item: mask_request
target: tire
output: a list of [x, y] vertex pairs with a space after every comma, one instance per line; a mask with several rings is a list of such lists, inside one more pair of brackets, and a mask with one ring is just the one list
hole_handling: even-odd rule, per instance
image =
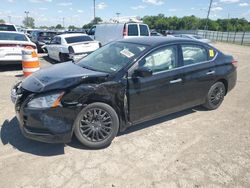
[[61, 53], [59, 53], [59, 56], [60, 62], [64, 62], [68, 61], [68, 59], [66, 55], [67, 54]]
[[74, 127], [74, 132], [78, 140], [85, 146], [92, 149], [98, 149], [103, 148], [109, 146], [117, 134], [119, 130], [119, 119], [116, 112], [115, 111], [112, 107], [104, 103], [102, 103], [96, 102], [98, 103], [94, 103], [90, 104], [79, 113], [75, 122]]
[[223, 102], [226, 91], [225, 86], [222, 82], [217, 82], [213, 85], [212, 85], [206, 97], [206, 101], [205, 104], [202, 105], [209, 110], [214, 110], [218, 108], [222, 103]]

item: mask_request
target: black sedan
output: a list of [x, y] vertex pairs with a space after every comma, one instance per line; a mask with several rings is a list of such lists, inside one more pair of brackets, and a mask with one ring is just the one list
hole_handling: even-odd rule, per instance
[[226, 55], [208, 44], [186, 39], [159, 37], [142, 37], [122, 40], [108, 44], [75, 63], [69, 62], [52, 66], [37, 72], [13, 87], [11, 95], [23, 135], [28, 138], [51, 143], [70, 142], [72, 135], [75, 134], [79, 141], [86, 146], [92, 148], [101, 148], [109, 145], [118, 133], [133, 125], [192, 107], [202, 105], [212, 111], [220, 106], [226, 94], [235, 86], [237, 76], [236, 67], [237, 63], [232, 56]]

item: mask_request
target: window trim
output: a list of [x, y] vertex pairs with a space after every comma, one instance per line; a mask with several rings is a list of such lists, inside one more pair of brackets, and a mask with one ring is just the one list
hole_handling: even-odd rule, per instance
[[[209, 59], [208, 50], [209, 46], [201, 45], [203, 44], [194, 43], [190, 42], [192, 43], [185, 42], [187, 43], [179, 44], [179, 45], [181, 56], [182, 56], [181, 61], [181, 66], [179, 67], [188, 67], [196, 65], [199, 65], [205, 63], [211, 62], [215, 60], [218, 54], [218, 51], [212, 47], [210, 48], [213, 49], [215, 52], [215, 56], [211, 59]], [[190, 45], [199, 46], [205, 49], [207, 54], [207, 61], [204, 61], [188, 65], [184, 65], [183, 60], [184, 62], [182, 47], [182, 45]]]
[[[203, 45], [198, 43], [190, 42], [181, 43], [179, 42], [175, 42], [165, 45], [161, 45], [152, 49], [148, 51], [143, 55], [136, 60], [135, 63], [130, 66], [126, 72], [126, 74], [125, 74], [128, 79], [132, 78], [132, 75], [135, 69], [138, 68], [138, 65], [141, 60], [154, 51], [158, 50], [158, 49], [173, 45], [176, 45], [178, 49], [178, 63], [178, 67], [172, 69], [159, 72], [155, 73], [153, 73], [153, 76], [159, 74], [183, 69], [187, 67], [190, 67], [213, 62], [217, 57], [219, 53], [216, 49], [205, 44]], [[183, 55], [181, 47], [182, 44], [188, 44], [199, 45], [206, 49], [206, 50], [208, 54], [208, 48], [210, 48], [214, 50], [215, 52], [215, 56], [211, 59], [207, 61], [201, 62], [195, 64], [185, 65], [184, 67], [183, 62]]]

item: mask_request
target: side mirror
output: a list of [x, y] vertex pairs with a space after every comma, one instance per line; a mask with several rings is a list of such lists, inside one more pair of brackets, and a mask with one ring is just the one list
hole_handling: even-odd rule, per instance
[[140, 67], [134, 71], [134, 76], [137, 77], [149, 77], [153, 75], [153, 71], [151, 69], [144, 67]]

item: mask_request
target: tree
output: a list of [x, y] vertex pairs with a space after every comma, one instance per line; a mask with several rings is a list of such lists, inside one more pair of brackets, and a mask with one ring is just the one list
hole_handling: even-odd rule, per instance
[[0, 19], [0, 23], [4, 23], [6, 22], [2, 19]]
[[58, 29], [63, 29], [62, 25], [61, 24], [57, 24], [55, 28]]
[[67, 28], [70, 30], [74, 30], [78, 28], [73, 25], [71, 25]]
[[28, 28], [35, 28], [35, 22], [34, 18], [30, 17], [25, 17], [25, 19], [23, 21], [24, 26]]
[[97, 24], [103, 21], [100, 17], [97, 17], [89, 23], [84, 25], [82, 28], [84, 29], [88, 29], [92, 27], [93, 27], [93, 25]]

